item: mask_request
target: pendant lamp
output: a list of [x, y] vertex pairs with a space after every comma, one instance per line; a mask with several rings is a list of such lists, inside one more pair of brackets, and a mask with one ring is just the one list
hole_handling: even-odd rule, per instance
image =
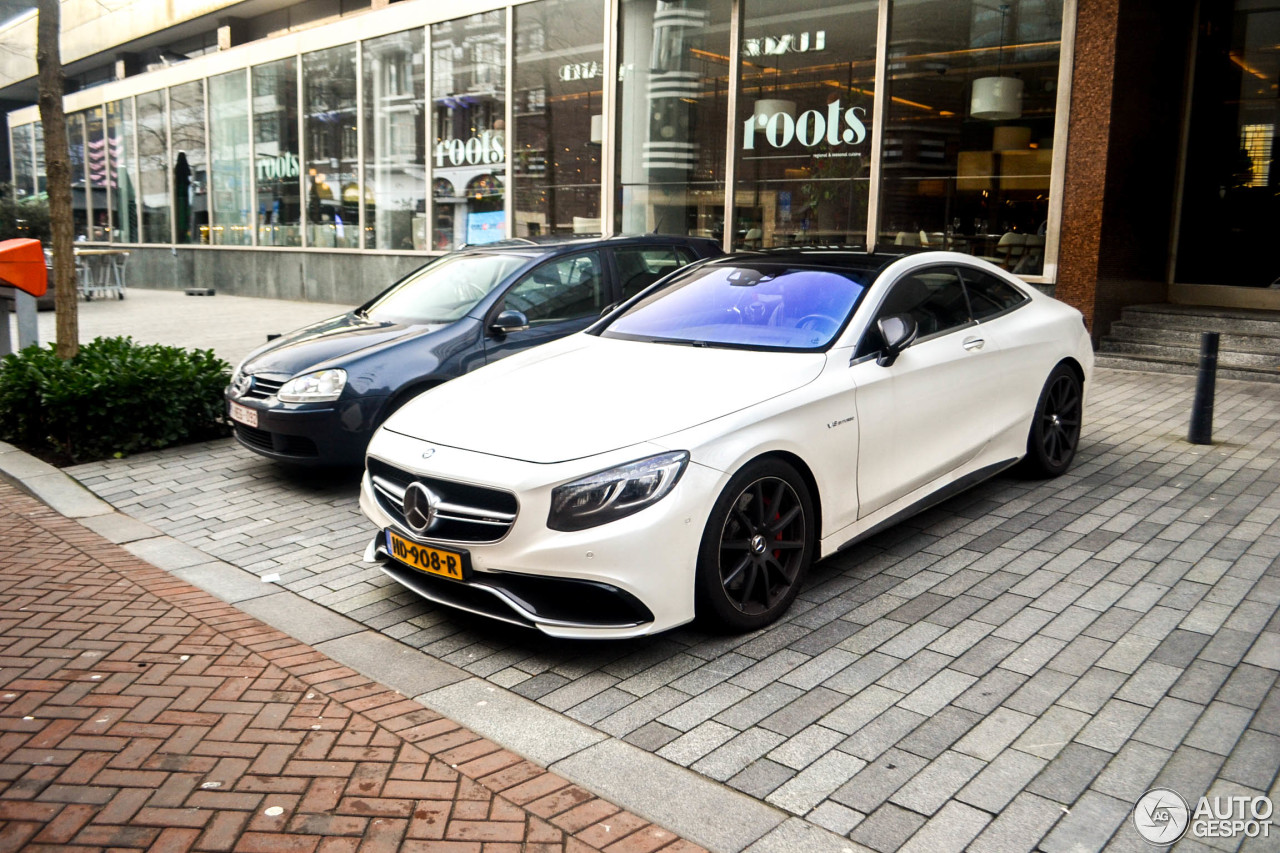
[[1024, 83], [1020, 78], [1002, 76], [1005, 21], [1009, 8], [1008, 4], [1001, 4], [1000, 9], [1001, 18], [1000, 29], [1000, 43], [997, 61], [997, 76], [980, 78], [973, 82], [970, 113], [973, 118], [992, 121], [1016, 119], [1021, 117]]

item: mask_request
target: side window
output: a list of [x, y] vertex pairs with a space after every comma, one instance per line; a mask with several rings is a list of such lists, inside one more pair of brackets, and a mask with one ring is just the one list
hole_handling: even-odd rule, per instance
[[988, 273], [968, 268], [961, 268], [961, 273], [967, 290], [974, 319], [981, 320], [1017, 306], [1029, 298], [1012, 285]]
[[517, 310], [525, 313], [531, 327], [597, 315], [607, 303], [599, 253], [590, 252], [552, 260], [536, 268], [510, 289], [504, 297], [503, 310]]
[[614, 249], [617, 262], [623, 300], [628, 299], [666, 275], [691, 261], [691, 257], [685, 252], [675, 247], [665, 248], [648, 248], [631, 247]]
[[922, 338], [966, 325], [970, 319], [964, 288], [953, 267], [927, 269], [912, 273], [894, 283], [871, 324], [858, 351], [859, 356], [877, 352], [884, 346], [875, 323], [882, 317], [899, 314], [908, 314], [914, 318], [918, 327], [918, 336]]

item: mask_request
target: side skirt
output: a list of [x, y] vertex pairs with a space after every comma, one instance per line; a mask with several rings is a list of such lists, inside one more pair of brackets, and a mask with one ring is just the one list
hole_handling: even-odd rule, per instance
[[836, 548], [835, 553], [846, 549], [910, 517], [920, 513], [950, 498], [955, 496], [1017, 464], [1019, 458], [1012, 458], [979, 468], [902, 508], [857, 534]]

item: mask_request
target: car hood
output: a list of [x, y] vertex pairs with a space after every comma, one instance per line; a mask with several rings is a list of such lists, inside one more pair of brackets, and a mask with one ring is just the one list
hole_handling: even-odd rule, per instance
[[414, 325], [366, 320], [353, 313], [349, 313], [313, 324], [272, 341], [249, 356], [243, 363], [242, 370], [247, 373], [275, 375], [289, 377], [342, 357], [403, 338], [433, 331], [444, 327], [440, 324], [428, 325]]
[[826, 363], [823, 353], [769, 353], [636, 342], [579, 334], [512, 357], [428, 391], [404, 406], [386, 423], [389, 430], [437, 444], [536, 463], [555, 463], [586, 457], [657, 439], [759, 403], [814, 381]]

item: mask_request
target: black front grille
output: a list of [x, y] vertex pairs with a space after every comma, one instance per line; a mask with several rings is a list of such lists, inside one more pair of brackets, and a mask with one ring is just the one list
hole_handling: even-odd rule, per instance
[[261, 376], [253, 376], [250, 388], [241, 396], [246, 399], [266, 399], [275, 396], [284, 383], [284, 380], [277, 381], [265, 378]]
[[319, 454], [314, 441], [306, 437], [274, 433], [236, 423], [234, 427], [236, 437], [245, 444], [267, 452], [305, 458], [316, 458]]
[[370, 457], [368, 467], [378, 503], [402, 529], [412, 532], [405, 520], [403, 512], [404, 493], [411, 483], [419, 482], [438, 499], [438, 509], [432, 524], [419, 535], [428, 539], [458, 542], [482, 543], [498, 541], [505, 536], [514, 522], [518, 511], [518, 504], [514, 494], [501, 490], [429, 477], [418, 477], [379, 460]]

